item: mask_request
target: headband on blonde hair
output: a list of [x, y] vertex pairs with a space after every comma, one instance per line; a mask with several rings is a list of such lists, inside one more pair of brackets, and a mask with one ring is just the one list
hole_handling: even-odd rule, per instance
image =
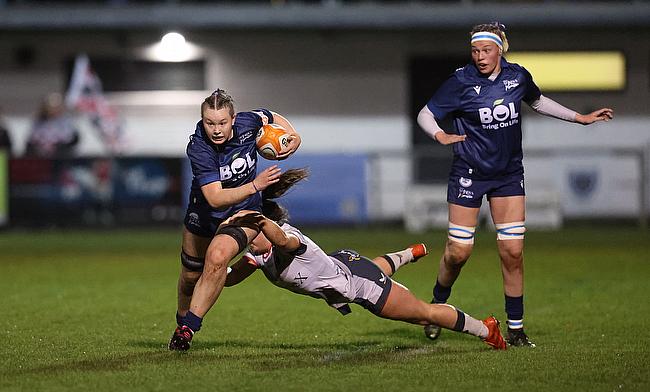
[[504, 45], [502, 39], [497, 34], [490, 32], [484, 31], [481, 31], [474, 33], [471, 38], [471, 43], [473, 43], [477, 41], [486, 40], [491, 41], [497, 44], [502, 50], [504, 49]]

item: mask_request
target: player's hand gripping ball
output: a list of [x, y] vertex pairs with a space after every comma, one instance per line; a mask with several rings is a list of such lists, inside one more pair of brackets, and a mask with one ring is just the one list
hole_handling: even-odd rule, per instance
[[287, 147], [290, 135], [283, 127], [277, 124], [266, 124], [261, 127], [257, 133], [256, 142], [257, 149], [260, 155], [266, 159], [273, 160], [277, 160], [277, 157], [282, 149]]

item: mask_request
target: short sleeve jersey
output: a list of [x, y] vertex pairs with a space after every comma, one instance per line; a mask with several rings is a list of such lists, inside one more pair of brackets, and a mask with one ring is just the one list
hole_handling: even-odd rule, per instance
[[272, 113], [266, 109], [259, 109], [254, 111], [237, 113], [232, 130], [233, 134], [231, 139], [221, 145], [216, 145], [211, 142], [206, 134], [201, 121], [197, 123], [195, 133], [191, 136], [186, 150], [191, 166], [193, 176], [189, 202], [204, 206], [213, 218], [225, 219], [238, 211], [246, 209], [260, 211], [262, 202], [260, 192], [258, 192], [239, 203], [219, 209], [215, 209], [210, 207], [202, 192], [201, 187], [213, 182], [220, 181], [223, 188], [235, 188], [252, 181], [256, 177], [257, 163], [256, 136], [260, 127], [264, 124], [273, 122]]
[[315, 243], [296, 228], [284, 222], [281, 227], [284, 232], [295, 236], [300, 240], [301, 245], [296, 251], [289, 253], [279, 251], [276, 247], [272, 247], [271, 251], [263, 255], [254, 255], [249, 252], [245, 256], [255, 265], [263, 271], [268, 280], [277, 286], [287, 289], [296, 293], [322, 299], [334, 307], [342, 303], [352, 302], [355, 298], [355, 291], [352, 286], [349, 269], [339, 261], [329, 256]]
[[494, 82], [481, 74], [473, 63], [457, 70], [436, 92], [426, 105], [437, 119], [452, 116], [457, 132], [461, 135], [467, 135], [466, 141], [454, 144], [454, 162], [452, 166], [452, 173], [476, 178], [489, 179], [510, 175], [523, 173], [522, 157], [521, 101], [531, 104], [539, 98], [541, 93], [529, 72], [523, 67], [514, 63], [509, 63], [502, 57], [501, 64], [501, 71]]

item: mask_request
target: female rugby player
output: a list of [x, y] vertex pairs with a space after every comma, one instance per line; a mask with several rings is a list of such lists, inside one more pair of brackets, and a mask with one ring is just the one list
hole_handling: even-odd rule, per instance
[[[489, 202], [492, 218], [497, 230], [497, 247], [501, 261], [508, 329], [507, 342], [515, 346], [534, 346], [525, 333], [523, 327], [523, 295], [524, 291], [523, 258], [525, 223], [525, 196], [522, 157], [521, 106], [524, 101], [540, 114], [585, 125], [600, 121], [607, 121], [613, 118], [613, 109], [603, 108], [585, 115], [579, 114], [542, 95], [529, 72], [522, 66], [507, 62], [503, 55], [509, 50], [504, 25], [494, 23], [475, 25], [470, 34], [471, 62], [453, 73], [441, 86], [419, 113], [417, 120], [422, 129], [441, 144], [453, 144], [454, 156], [449, 178], [447, 196], [449, 215], [448, 239], [440, 264], [432, 302], [445, 304], [451, 293], [451, 288], [472, 251], [479, 211], [484, 195]], [[436, 120], [451, 115], [458, 133], [447, 133], [440, 128]], [[425, 334], [433, 340], [439, 336], [440, 328], [431, 324], [425, 328]]]
[[482, 321], [476, 319], [450, 305], [429, 304], [416, 298], [410, 291], [389, 277], [402, 266], [415, 261], [427, 254], [425, 244], [415, 244], [401, 251], [386, 254], [371, 260], [352, 250], [341, 250], [328, 254], [301, 231], [287, 223], [288, 215], [287, 211], [271, 199], [278, 197], [294, 184], [307, 176], [305, 169], [291, 169], [283, 174], [280, 181], [268, 187], [263, 193], [264, 202], [263, 215], [259, 213], [240, 212], [224, 223], [259, 228], [259, 233], [249, 246], [248, 252], [234, 264], [226, 279], [226, 286], [235, 285], [251, 275], [256, 269], [260, 269], [273, 284], [296, 293], [322, 299], [344, 315], [351, 312], [349, 303], [357, 303], [379, 317], [422, 325], [435, 324], [446, 328], [476, 336], [495, 349], [506, 349], [506, 344], [499, 330], [499, 322], [491, 316]]
[[201, 327], [203, 317], [215, 303], [224, 285], [227, 263], [246, 247], [258, 233], [256, 227], [243, 227], [235, 224], [221, 225], [224, 220], [240, 211], [261, 211], [262, 201], [260, 192], [279, 180], [281, 174], [278, 166], [274, 165], [257, 174], [256, 133], [263, 124], [274, 123], [281, 125], [290, 133], [289, 143], [277, 159], [284, 159], [295, 152], [301, 143], [301, 138], [287, 119], [266, 109], [235, 113], [233, 98], [223, 90], [218, 89], [201, 103], [201, 117], [187, 147], [187, 155], [191, 164], [193, 177], [182, 237], [181, 270], [178, 285], [177, 327], [173, 334], [168, 346], [170, 350], [188, 351], [193, 336]]

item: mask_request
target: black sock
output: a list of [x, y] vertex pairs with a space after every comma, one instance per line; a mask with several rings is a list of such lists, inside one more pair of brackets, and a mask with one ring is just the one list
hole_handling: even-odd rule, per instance
[[177, 326], [179, 326], [179, 327], [183, 325], [183, 318], [177, 311], [176, 313], [176, 318]]
[[188, 326], [193, 332], [197, 332], [200, 330], [202, 322], [202, 318], [196, 315], [190, 311], [188, 311], [186, 315], [182, 320], [183, 324], [184, 325]]
[[446, 303], [451, 293], [451, 287], [446, 287], [440, 284], [441, 283], [437, 280], [433, 290], [433, 298], [432, 303]]
[[523, 329], [523, 315], [524, 311], [523, 300], [523, 295], [518, 297], [511, 297], [505, 294], [505, 310], [508, 318], [507, 323], [509, 329]]
[[457, 320], [454, 327], [453, 328], [454, 331], [463, 332], [465, 327], [465, 314], [461, 311], [457, 309], [456, 308], [457, 314]]
[[394, 274], [397, 269], [392, 259], [387, 255], [380, 256], [385, 259], [389, 265], [392, 271], [391, 275]]

